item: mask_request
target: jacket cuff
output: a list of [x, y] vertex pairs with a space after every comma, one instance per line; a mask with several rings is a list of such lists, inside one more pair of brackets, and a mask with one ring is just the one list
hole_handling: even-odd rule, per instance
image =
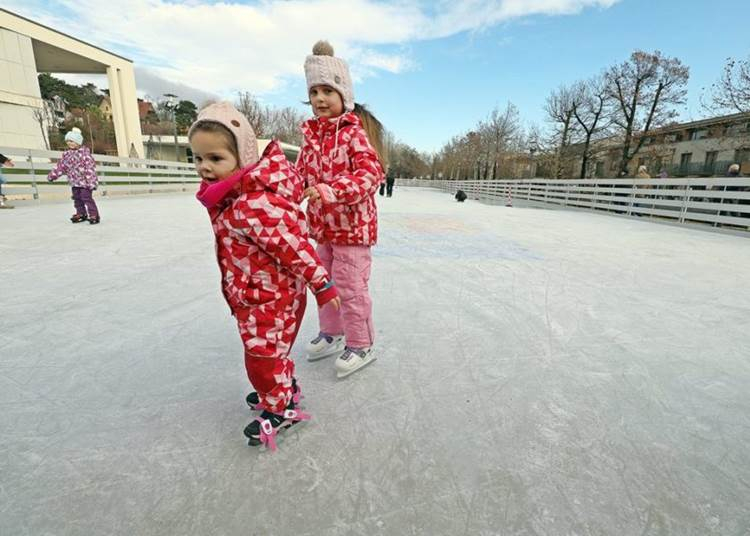
[[323, 203], [327, 204], [336, 202], [336, 196], [332, 188], [328, 184], [322, 183], [318, 183], [315, 187], [319, 194]]
[[318, 306], [321, 307], [331, 301], [338, 297], [338, 292], [332, 280], [315, 292], [315, 296]]

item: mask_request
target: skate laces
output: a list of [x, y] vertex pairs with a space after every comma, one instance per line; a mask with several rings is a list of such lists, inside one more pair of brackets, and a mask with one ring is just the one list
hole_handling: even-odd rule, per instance
[[346, 347], [344, 353], [341, 358], [344, 361], [348, 361], [355, 355], [361, 358], [364, 358], [366, 353], [364, 350], [359, 350], [354, 348]]
[[312, 344], [316, 344], [320, 343], [323, 339], [325, 339], [327, 343], [331, 343], [333, 341], [333, 337], [320, 332], [311, 342]]

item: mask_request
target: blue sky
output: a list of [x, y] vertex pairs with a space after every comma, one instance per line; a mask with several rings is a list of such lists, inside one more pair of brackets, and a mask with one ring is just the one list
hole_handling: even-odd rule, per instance
[[6, 0], [3, 7], [135, 60], [140, 90], [151, 94], [172, 91], [198, 98], [209, 93], [230, 98], [240, 89], [249, 90], [271, 105], [300, 107], [306, 93], [301, 65], [313, 42], [321, 36], [330, 39], [339, 54], [349, 60], [356, 78], [355, 99], [366, 103], [398, 138], [423, 151], [437, 150], [446, 140], [471, 128], [493, 108], [509, 101], [518, 106], [523, 122], [544, 125], [543, 103], [552, 88], [597, 74], [603, 68], [626, 59], [634, 49], [656, 50], [679, 58], [691, 68], [688, 105], [680, 112], [686, 121], [704, 116], [699, 103], [701, 89], [716, 80], [727, 56], [749, 57], [750, 39], [740, 25], [750, 16], [748, 0], [687, 1], [645, 0], [473, 0], [462, 2], [406, 0], [391, 2], [368, 0], [255, 1], [218, 3], [195, 0], [184, 3], [161, 0], [112, 0], [104, 5], [94, 0]]

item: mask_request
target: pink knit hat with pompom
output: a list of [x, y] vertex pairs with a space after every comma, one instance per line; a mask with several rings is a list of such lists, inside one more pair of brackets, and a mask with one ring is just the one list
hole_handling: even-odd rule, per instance
[[326, 41], [318, 41], [313, 48], [313, 55], [307, 56], [304, 66], [308, 92], [313, 86], [326, 85], [332, 87], [341, 95], [345, 111], [352, 111], [354, 107], [353, 86], [347, 63], [343, 59], [335, 57], [333, 47]]

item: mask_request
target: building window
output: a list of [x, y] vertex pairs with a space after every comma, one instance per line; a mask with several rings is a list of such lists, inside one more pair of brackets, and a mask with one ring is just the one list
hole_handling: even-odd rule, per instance
[[704, 172], [713, 174], [718, 154], [718, 151], [710, 151], [706, 153], [704, 167]]
[[700, 130], [695, 130], [690, 133], [690, 140], [693, 141], [703, 139], [708, 137], [708, 130], [704, 129]]
[[682, 172], [686, 172], [691, 162], [692, 157], [692, 153], [682, 153], [681, 156], [680, 165], [680, 169]]
[[734, 163], [740, 163], [750, 161], [750, 147], [744, 147], [735, 151], [735, 156]]
[[603, 178], [605, 173], [604, 168], [604, 162], [597, 161], [595, 165], [595, 176], [599, 178]]

